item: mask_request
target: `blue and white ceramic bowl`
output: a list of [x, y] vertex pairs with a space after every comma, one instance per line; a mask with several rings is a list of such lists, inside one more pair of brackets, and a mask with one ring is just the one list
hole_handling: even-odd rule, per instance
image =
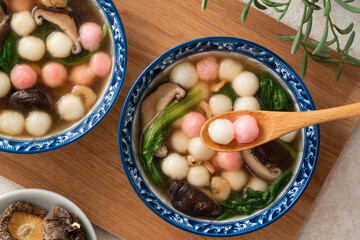
[[142, 166], [138, 147], [139, 143], [139, 107], [143, 98], [155, 79], [166, 69], [173, 64], [195, 54], [210, 52], [222, 52], [242, 55], [253, 61], [264, 64], [269, 72], [270, 71], [277, 75], [280, 82], [291, 94], [298, 110], [303, 111], [314, 110], [315, 107], [309, 92], [300, 78], [292, 68], [278, 56], [262, 46], [245, 40], [227, 37], [209, 37], [191, 41], [180, 45], [166, 52], [148, 66], [135, 82], [124, 103], [119, 126], [119, 146], [122, 163], [126, 174], [133, 188], [143, 202], [157, 215], [172, 225], [189, 232], [207, 236], [220, 237], [241, 235], [258, 230], [274, 222], [286, 213], [299, 199], [308, 185], [315, 170], [319, 151], [319, 125], [310, 126], [301, 131], [301, 151], [294, 168], [292, 180], [269, 207], [258, 211], [249, 216], [241, 216], [222, 221], [207, 220], [190, 217], [179, 212], [172, 207], [169, 200], [156, 188], [152, 185]]
[[111, 0], [94, 0], [94, 4], [98, 5], [109, 27], [111, 39], [113, 46], [113, 67], [112, 72], [101, 98], [99, 98], [96, 104], [88, 114], [83, 119], [64, 131], [54, 135], [42, 138], [32, 139], [14, 139], [0, 136], [0, 151], [15, 153], [20, 153], [27, 154], [44, 152], [54, 150], [67, 145], [79, 139], [93, 129], [106, 115], [110, 110], [115, 102], [120, 92], [124, 82], [127, 63], [127, 46], [124, 28], [120, 17], [114, 4]]

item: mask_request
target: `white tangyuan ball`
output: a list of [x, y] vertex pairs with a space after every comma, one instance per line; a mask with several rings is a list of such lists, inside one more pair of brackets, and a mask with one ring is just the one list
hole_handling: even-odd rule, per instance
[[187, 179], [189, 183], [197, 187], [204, 187], [209, 185], [210, 183], [210, 174], [208, 170], [205, 166], [201, 165], [199, 166], [195, 166], [191, 167], [188, 173]]
[[232, 86], [235, 92], [240, 96], [252, 96], [258, 91], [259, 87], [259, 81], [257, 77], [254, 73], [248, 71], [244, 71], [237, 76], [236, 77], [232, 84]]
[[51, 116], [47, 113], [42, 111], [33, 110], [35, 111], [30, 112], [28, 116], [25, 121], [25, 127], [27, 132], [34, 136], [41, 136], [45, 134], [50, 129], [52, 122]]
[[19, 112], [11, 110], [5, 110], [1, 112], [0, 117], [0, 131], [7, 134], [14, 135], [18, 135], [22, 133], [23, 133], [25, 124], [25, 119], [23, 115]]
[[189, 142], [189, 146], [188, 148], [189, 152], [194, 158], [202, 161], [206, 161], [210, 160], [213, 156], [214, 155], [214, 151], [203, 144], [199, 136], [195, 138], [192, 138]]
[[261, 110], [261, 107], [259, 102], [255, 97], [249, 96], [251, 97], [241, 97], [236, 100], [234, 104], [234, 111], [241, 110]]
[[172, 153], [162, 160], [161, 168], [165, 175], [171, 178], [176, 180], [180, 180], [185, 179], [187, 175], [189, 170], [189, 164], [187, 160], [183, 157], [176, 153]]
[[289, 143], [293, 141], [297, 135], [299, 131], [300, 130], [295, 130], [297, 131], [294, 131], [280, 137], [280, 141], [281, 140], [285, 142]]
[[254, 177], [252, 176], [248, 182], [246, 186], [256, 191], [260, 191], [263, 192], [267, 191], [269, 184], [265, 181], [256, 177]]
[[237, 191], [238, 191], [242, 190], [248, 181], [249, 178], [245, 171], [242, 169], [238, 169], [240, 170], [223, 170], [220, 176], [227, 180], [232, 190]]
[[75, 120], [79, 119], [83, 117], [85, 113], [85, 109], [83, 104], [81, 98], [72, 94], [67, 94], [62, 97], [59, 101], [57, 105], [57, 109], [62, 119], [69, 121]]
[[211, 110], [214, 116], [215, 116], [219, 114], [227, 112], [232, 111], [232, 101], [229, 97], [222, 94], [217, 94], [215, 95], [214, 95], [210, 98], [209, 103]]
[[243, 71], [243, 65], [237, 61], [233, 59], [229, 58], [223, 58], [225, 59], [221, 60], [219, 67], [219, 76], [220, 80], [223, 80], [231, 82], [234, 80], [237, 75]]
[[0, 72], [0, 98], [5, 96], [9, 92], [11, 88], [11, 84], [9, 76], [5, 73], [4, 72]]
[[13, 16], [10, 24], [15, 33], [21, 36], [28, 36], [31, 32], [35, 30], [36, 26], [35, 22], [30, 12], [28, 11], [22, 11], [14, 14]]
[[54, 32], [47, 38], [46, 45], [47, 49], [53, 57], [60, 58], [64, 58], [68, 57], [71, 53], [71, 50], [73, 46], [73, 42], [65, 33], [61, 32]]
[[211, 138], [214, 142], [221, 144], [227, 144], [231, 142], [234, 138], [235, 132], [234, 134], [234, 129], [233, 124], [230, 120], [226, 119], [218, 119], [216, 120], [210, 124], [208, 131]]
[[28, 60], [33, 61], [38, 61], [42, 59], [42, 58], [45, 54], [45, 44], [43, 40], [39, 38], [32, 36], [29, 36], [21, 38], [18, 44], [18, 52], [21, 57]]
[[171, 146], [176, 152], [184, 154], [187, 152], [189, 143], [189, 138], [184, 132], [180, 130], [176, 130], [171, 134], [170, 141]]
[[192, 88], [198, 81], [198, 77], [197, 72], [195, 67], [192, 63], [188, 62], [184, 62], [177, 65], [172, 69], [170, 78], [172, 82], [178, 84], [183, 87], [183, 88], [188, 89]]

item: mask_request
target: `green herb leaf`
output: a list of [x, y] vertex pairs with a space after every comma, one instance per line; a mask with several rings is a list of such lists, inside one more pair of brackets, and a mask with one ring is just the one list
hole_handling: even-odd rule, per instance
[[254, 0], [250, 0], [246, 5], [243, 10], [241, 16], [241, 23], [244, 24], [246, 20], [250, 7], [253, 1]]
[[307, 41], [308, 37], [309, 38], [312, 26], [312, 15], [310, 19], [307, 23], [306, 29], [305, 33], [304, 38], [303, 42], [304, 40], [304, 42]]
[[349, 11], [355, 13], [360, 13], [360, 8], [359, 8], [352, 6], [341, 0], [335, 0], [340, 6]]
[[312, 16], [314, 9], [313, 8], [309, 8], [306, 15], [304, 22], [305, 23], [306, 23], [311, 20], [309, 19], [313, 17]]
[[[329, 48], [328, 48], [324, 47], [326, 48], [321, 49], [321, 53], [329, 53], [333, 52], [333, 50]], [[312, 50], [314, 50], [317, 46], [307, 43], [304, 43], [304, 45], [308, 48]]]
[[314, 55], [321, 51], [325, 46], [327, 39], [328, 33], [329, 19], [327, 16], [326, 20], [323, 34], [321, 40], [320, 39], [319, 43], [313, 53]]
[[258, 9], [265, 10], [267, 9], [267, 7], [259, 2], [259, 0], [254, 0], [254, 4]]
[[263, 3], [270, 7], [278, 7], [285, 6], [289, 3], [286, 2], [282, 3], [274, 2], [270, 0], [262, 0]]
[[343, 67], [343, 63], [341, 63], [337, 71], [335, 78], [335, 82], [337, 82], [340, 77], [340, 76], [342, 72]]
[[338, 63], [343, 61], [339, 59], [337, 59], [329, 58], [331, 59], [326, 58], [322, 58], [317, 56], [311, 55], [309, 55], [311, 59], [315, 60], [316, 61], [322, 62], [333, 63]]
[[291, 53], [294, 54], [296, 53], [301, 43], [302, 37], [302, 31], [305, 18], [307, 10], [307, 6], [305, 4], [304, 6], [304, 10], [301, 22], [298, 30], [294, 41], [291, 49]]
[[295, 40], [295, 36], [289, 36], [278, 34], [277, 33], [277, 37], [282, 40], [287, 41], [291, 41]]
[[313, 54], [314, 57], [317, 57], [326, 59], [330, 59], [331, 57], [331, 56], [327, 54], [317, 53], [318, 54]]
[[354, 40], [355, 36], [355, 31], [353, 31], [350, 36], [343, 50], [343, 51], [348, 52], [348, 51], [352, 44]]
[[294, 146], [291, 144], [285, 142], [279, 139], [276, 140], [283, 146], [283, 147], [289, 151], [293, 159], [296, 159], [299, 153], [299, 149]]
[[339, 28], [337, 25], [333, 24], [333, 25], [338, 32], [343, 35], [349, 34], [353, 29], [354, 25], [355, 24], [351, 23], [350, 24], [347, 28], [343, 29]]
[[325, 5], [324, 13], [323, 14], [324, 16], [328, 16], [331, 10], [331, 4], [330, 0], [326, 0]]
[[202, 10], [205, 10], [207, 6], [207, 0], [202, 0]]
[[348, 54], [347, 52], [343, 51], [342, 53], [349, 59], [355, 63], [360, 64], [360, 60]]
[[284, 16], [287, 12], [291, 2], [291, 0], [289, 0], [287, 5], [285, 7], [282, 13], [277, 20], [280, 21]]

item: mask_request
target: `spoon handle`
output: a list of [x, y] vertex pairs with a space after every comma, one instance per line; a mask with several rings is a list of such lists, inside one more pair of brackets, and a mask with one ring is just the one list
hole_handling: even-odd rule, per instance
[[272, 118], [274, 126], [273, 130], [273, 134], [278, 133], [275, 135], [281, 136], [285, 134], [301, 128], [315, 124], [321, 123], [348, 117], [360, 116], [360, 102], [356, 103], [327, 109], [311, 111], [300, 112], [286, 113], [276, 114], [275, 111]]

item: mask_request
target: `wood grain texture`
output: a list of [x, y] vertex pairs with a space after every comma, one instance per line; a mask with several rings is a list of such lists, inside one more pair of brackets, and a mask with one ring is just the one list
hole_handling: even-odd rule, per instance
[[[165, 51], [183, 42], [201, 37], [222, 35], [243, 38], [261, 44], [276, 53], [298, 71], [300, 70], [302, 52], [290, 56], [291, 43], [278, 40], [275, 33], [295, 35], [295, 31], [251, 8], [246, 25], [240, 25], [240, 14], [244, 5], [234, 0], [210, 0], [206, 12], [201, 11], [200, 0], [169, 1], [165, 0], [114, 0], [126, 29], [129, 54], [126, 80], [119, 98], [108, 116], [91, 132], [73, 144], [52, 152], [33, 155], [17, 155], [0, 153], [0, 174], [28, 188], [41, 188], [57, 192], [67, 197], [79, 205], [92, 222], [124, 239], [205, 239], [205, 237], [194, 235], [180, 230], [160, 219], [145, 206], [133, 191], [124, 174], [118, 152], [118, 122], [123, 102], [132, 84], [149, 63]], [[321, 148], [319, 160], [315, 174], [307, 190], [298, 202], [284, 217], [262, 230], [246, 235], [241, 239], [294, 239], [310, 209], [325, 180], [355, 125], [357, 117], [323, 124], [321, 126]], [[317, 108], [327, 108], [360, 101], [360, 81], [356, 80], [360, 74], [360, 70], [350, 66], [344, 66], [342, 78], [335, 84], [333, 80], [337, 70], [337, 64], [319, 64], [311, 61], [308, 67], [308, 73], [305, 81], [314, 99]]]

